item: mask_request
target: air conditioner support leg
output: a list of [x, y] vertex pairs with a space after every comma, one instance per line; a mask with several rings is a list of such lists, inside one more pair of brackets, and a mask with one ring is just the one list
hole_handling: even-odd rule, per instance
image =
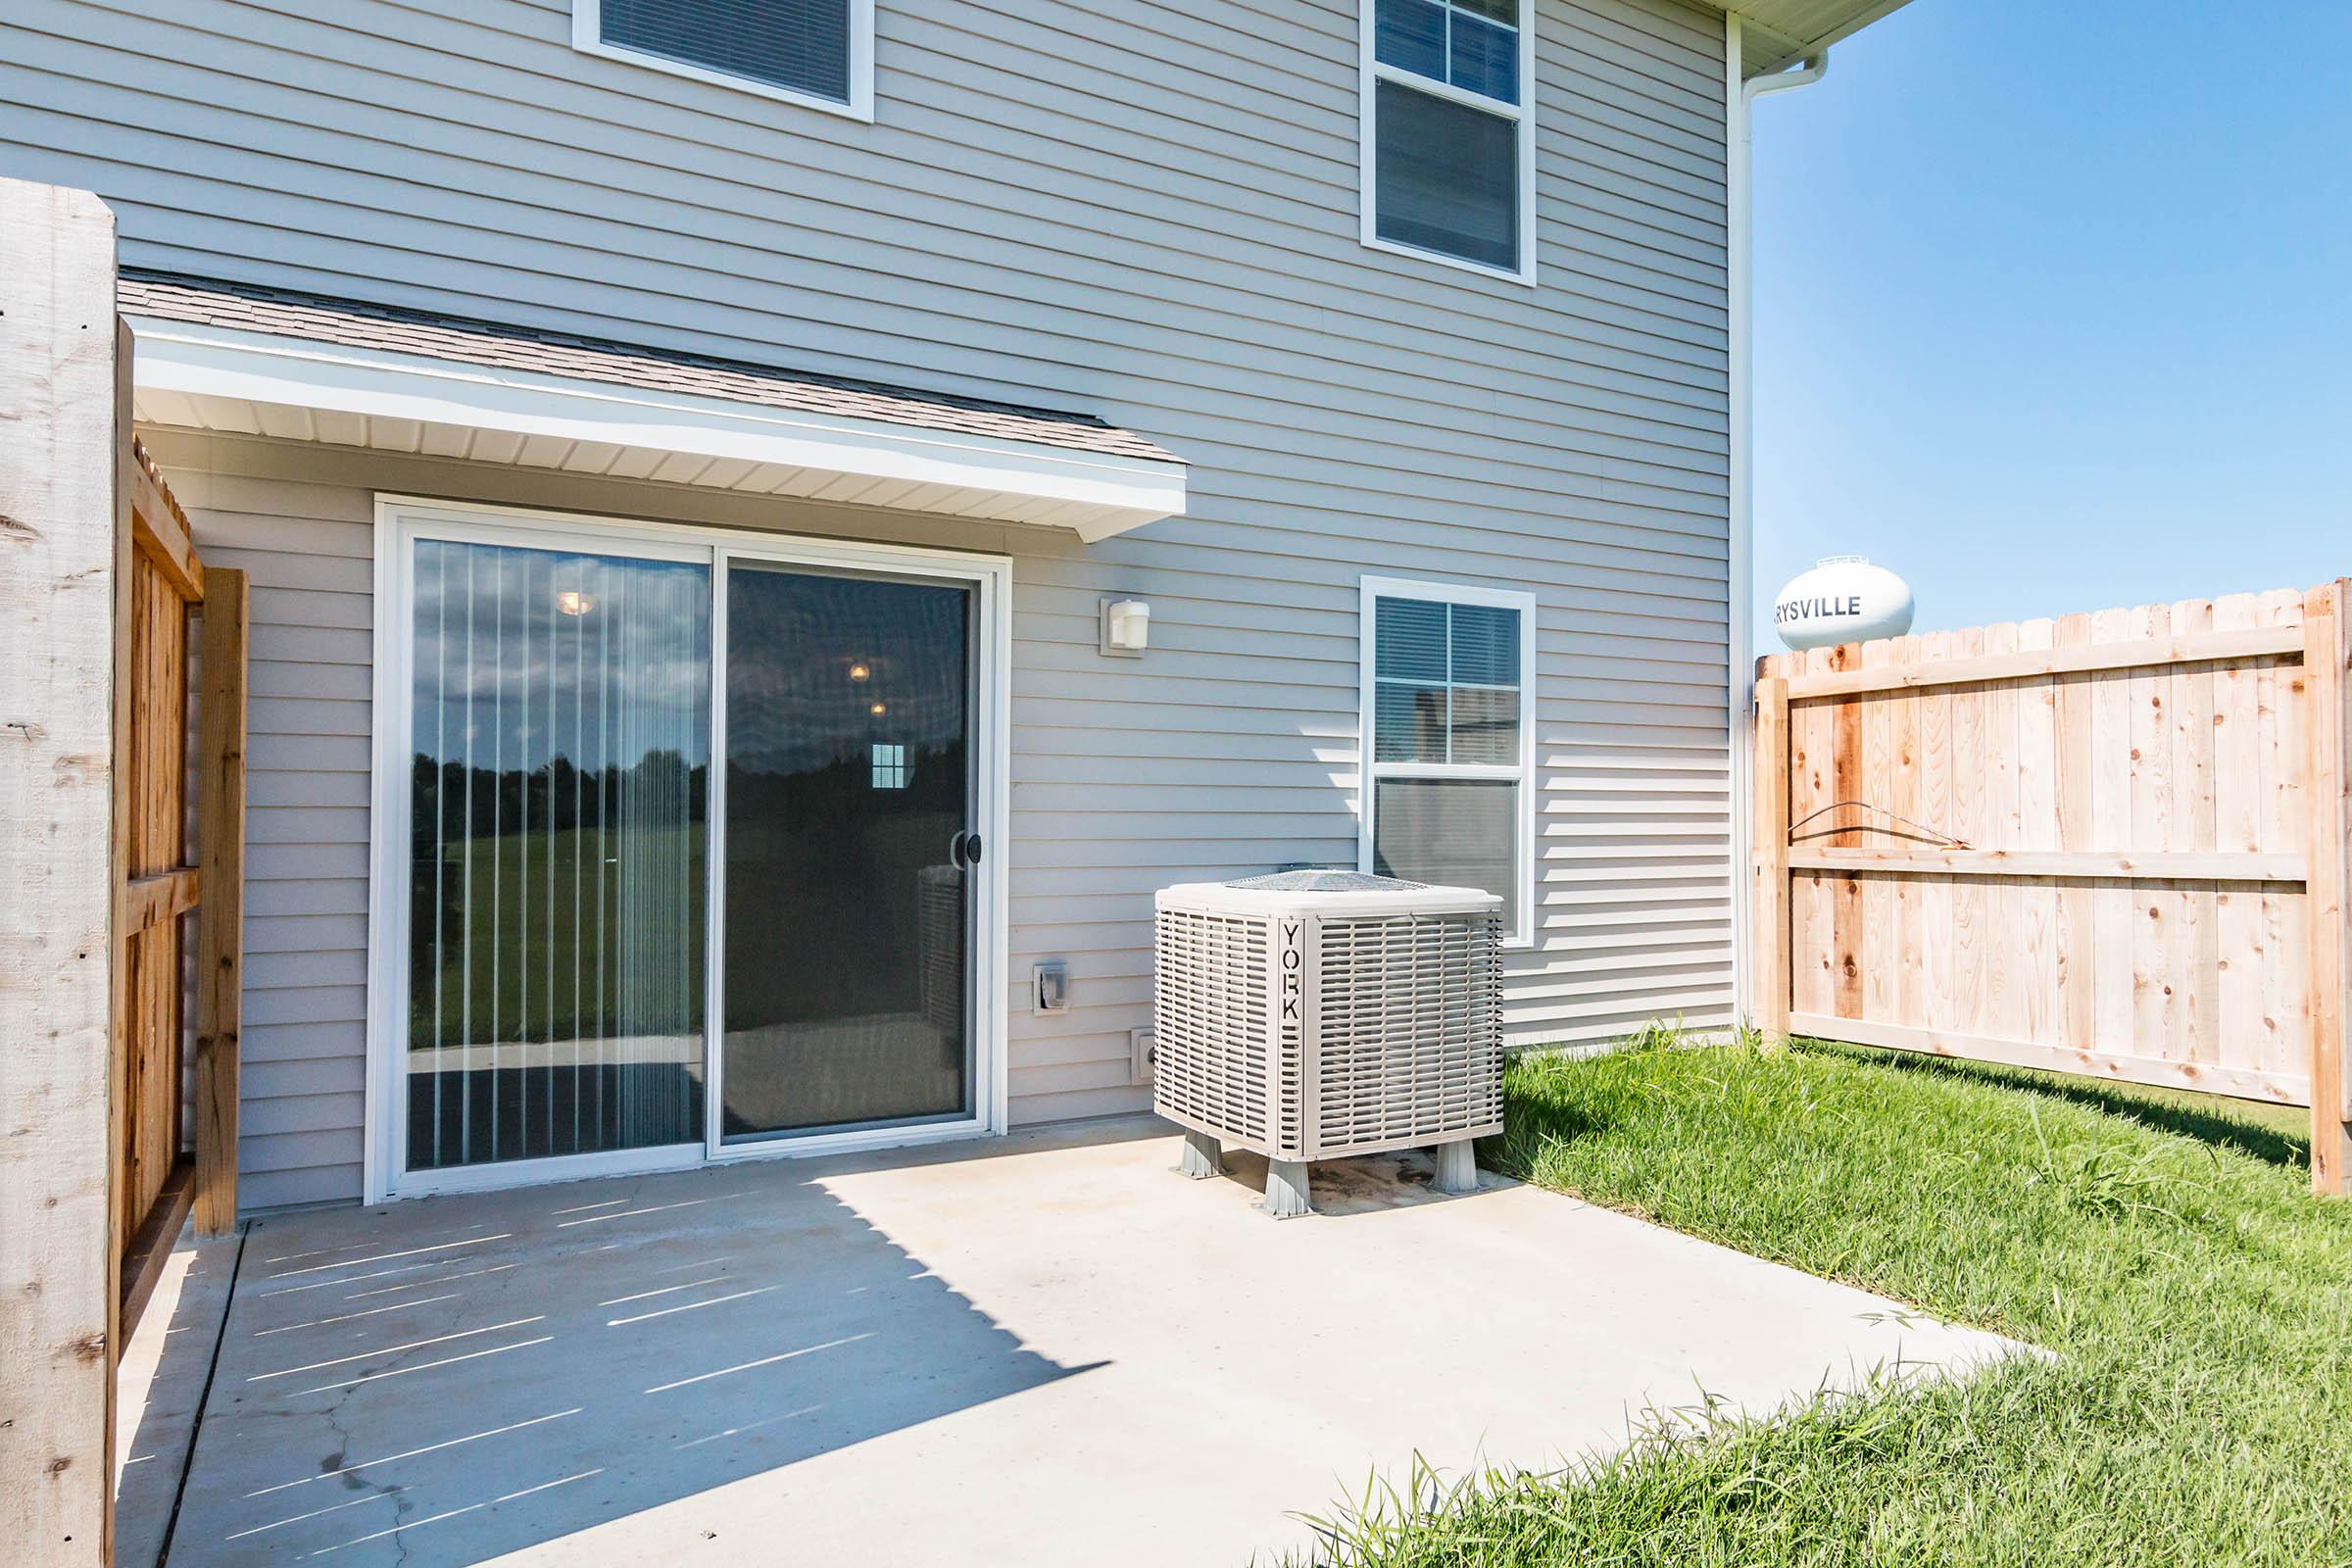
[[1224, 1171], [1219, 1141], [1211, 1134], [1187, 1129], [1184, 1135], [1183, 1146], [1177, 1170], [1181, 1175], [1198, 1180], [1223, 1175]]
[[1477, 1174], [1473, 1140], [1464, 1139], [1438, 1145], [1435, 1152], [1436, 1172], [1433, 1184], [1436, 1191], [1447, 1194], [1465, 1194], [1475, 1192], [1477, 1187]]
[[1272, 1218], [1285, 1219], [1312, 1213], [1309, 1169], [1306, 1162], [1270, 1159], [1268, 1163], [1263, 1208]]

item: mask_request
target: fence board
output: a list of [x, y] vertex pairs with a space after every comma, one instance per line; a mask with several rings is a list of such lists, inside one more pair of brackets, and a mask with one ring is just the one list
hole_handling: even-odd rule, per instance
[[8, 564], [0, 573], [0, 657], [17, 724], [0, 760], [0, 1544], [23, 1568], [99, 1568], [111, 1559], [117, 1281], [110, 1168], [115, 1146], [111, 933], [120, 914], [122, 865], [108, 855], [122, 786], [113, 701], [122, 573], [120, 431], [127, 432], [128, 379], [113, 318], [114, 217], [92, 194], [0, 178], [0, 403], [10, 433], [0, 441], [0, 513], [7, 516]]
[[2352, 765], [2344, 757], [2351, 653], [2333, 583], [2319, 590], [2200, 599], [1812, 651], [1762, 660], [1758, 670], [1784, 708], [1754, 771], [1793, 825], [1784, 841], [1769, 836], [1773, 811], [1758, 809], [1758, 930], [1786, 933], [1786, 995], [1775, 1000], [1790, 1029], [1874, 1044], [2300, 1103], [2317, 1095], [2315, 1185], [2338, 1187], [2352, 1166], [2352, 1079], [2341, 1045], [2352, 948], [2344, 932]]
[[[1858, 1017], [1892, 1017], [1896, 961], [1893, 901], [1894, 879], [1877, 876], [1856, 877], [1857, 969], [1854, 978]], [[1892, 763], [1890, 753], [1895, 704], [1865, 697], [1852, 705], [1858, 711], [1859, 760], [1855, 798], [1878, 804], [1882, 822], [1895, 809], [1891, 795]], [[1892, 659], [1891, 643], [1884, 641], [1862, 645], [1863, 667], [1885, 669]], [[1857, 824], [1873, 813], [1855, 812]]]
[[[1913, 879], [1918, 893], [1918, 919], [1908, 940], [1920, 949], [1921, 990], [1914, 1009], [1902, 1016], [1919, 1019], [1932, 1027], [1946, 1027], [1952, 1022], [1950, 1002], [1957, 980], [1953, 957], [1957, 911], [1952, 882], [1938, 879]], [[1911, 849], [1926, 850], [1937, 836], [1936, 829], [1954, 820], [1952, 687], [1939, 685], [1924, 689], [1912, 707], [1918, 713], [1924, 741], [1916, 754], [1918, 777], [1912, 791], [1918, 808], [1911, 813], [1925, 831]], [[1941, 630], [1916, 641], [1923, 662], [1945, 662], [1958, 656], [1955, 635]]]
[[199, 854], [208, 892], [198, 931], [194, 1213], [199, 1233], [213, 1236], [230, 1230], [236, 1219], [241, 1015], [247, 656], [250, 591], [243, 571], [218, 567], [207, 573], [201, 654]]
[[[2309, 765], [2300, 662], [2263, 662], [2264, 722], [2262, 827], [2265, 846], [2306, 855], [2310, 845], [2304, 774]], [[2275, 1060], [2295, 1071], [2309, 1073], [2308, 947], [2305, 938], [2306, 889], [2288, 896], [2265, 897], [2265, 1018]], [[2302, 635], [2302, 596], [2289, 590], [2263, 596], [2264, 618], [2272, 625], [2290, 624]]]
[[[1828, 934], [1832, 906], [1827, 879], [1815, 871], [1795, 879], [1790, 899], [1791, 1008], [1829, 1011], [1833, 1004], [1829, 981]], [[1795, 822], [1813, 824], [1832, 798], [1826, 788], [1832, 776], [1826, 764], [1833, 717], [1826, 705], [1810, 704], [1790, 709], [1789, 728], [1791, 736], [1790, 784], [1791, 842], [1802, 846], [1820, 841], [1819, 826], [1795, 827]], [[1798, 657], [1806, 670], [1827, 670], [1828, 650], [1816, 650]]]
[[2352, 1071], [2347, 1071], [2347, 1002], [2352, 999], [2352, 704], [2345, 673], [2352, 662], [2352, 624], [2346, 624], [2346, 582], [2340, 581], [2314, 590], [2306, 600], [2304, 674], [2309, 763], [2305, 778], [2310, 824], [2312, 876], [2307, 892], [2308, 986], [2311, 1019], [2312, 1169], [2316, 1188], [2341, 1192], [2352, 1167]]
[[[2050, 716], [2055, 738], [2053, 806], [2056, 841], [2062, 852], [2081, 854], [2095, 842], [2096, 824], [2092, 811], [2091, 683], [2087, 672], [2067, 672], [2056, 678]], [[2052, 982], [2058, 1008], [2054, 1038], [2060, 1041], [2093, 1039], [2095, 922], [2095, 888], [2072, 882], [2055, 890], [2056, 909], [2055, 971]], [[2064, 651], [2088, 646], [2092, 633], [2089, 615], [2078, 613], [2059, 618], [2054, 627], [2054, 645]]]
[[[1985, 737], [1988, 706], [1984, 686], [1971, 684], [1954, 689], [1951, 702], [1953, 785], [1950, 793], [1953, 814], [1950, 825], [1936, 824], [1954, 837], [1977, 843], [1993, 843], [1986, 804]], [[1980, 883], [1953, 883], [1954, 1004], [1946, 1009], [1945, 1027], [1957, 1027], [1978, 1016], [1973, 1006], [1981, 1006], [1985, 996], [1986, 976], [1981, 933], [1986, 906], [1985, 895]], [[1958, 661], [1980, 660], [1985, 656], [1986, 629], [1974, 627], [1957, 634]], [[1973, 999], [1972, 1007], [1960, 1006], [1961, 998]]]
[[[150, 1217], [167, 1204], [182, 1155], [185, 915], [202, 897], [198, 873], [187, 861], [188, 600], [182, 594], [204, 580], [175, 505], [134, 446], [128, 461], [134, 530], [141, 539], [176, 539], [176, 545], [144, 547], [130, 555], [129, 644], [121, 700], [130, 705], [124, 778], [130, 806], [122, 829], [125, 852], [122, 972], [129, 1005], [123, 1017], [122, 1163], [115, 1224], [127, 1255], [138, 1256], [136, 1239], [151, 1230]], [[135, 1269], [126, 1280], [125, 1302], [143, 1300]]]
[[[1902, 843], [1917, 843], [1920, 808], [1918, 794], [1921, 705], [1913, 701], [1886, 704], [1890, 713], [1887, 805], [1896, 819], [1893, 824]], [[1889, 878], [1892, 901], [1890, 920], [1892, 961], [1895, 971], [1886, 1016], [1917, 1016], [1922, 984], [1919, 881], [1912, 878]], [[1894, 641], [1891, 663], [1899, 665], [1919, 660], [1917, 640], [1907, 637]]]
[[[2001, 653], [1984, 650], [1944, 665], [1913, 664], [1905, 667], [1894, 685], [1903, 688], [2008, 680], [2078, 670], [2099, 670], [2137, 665], [2154, 666], [2194, 660], [2220, 660], [2299, 652], [2299, 636], [2281, 628], [2197, 638], [2179, 638], [2157, 631], [2074, 653]], [[1881, 688], [1876, 677], [1855, 666], [1825, 665], [1798, 676], [1790, 665], [1790, 698], [1798, 701]]]

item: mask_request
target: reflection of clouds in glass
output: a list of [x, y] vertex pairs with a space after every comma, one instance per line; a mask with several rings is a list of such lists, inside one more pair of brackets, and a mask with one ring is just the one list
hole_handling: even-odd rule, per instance
[[416, 548], [413, 650], [416, 746], [431, 755], [465, 747], [477, 766], [533, 768], [560, 755], [588, 769], [632, 762], [647, 750], [673, 749], [700, 766], [709, 758], [710, 575], [699, 564], [638, 561], [545, 550], [420, 540]]

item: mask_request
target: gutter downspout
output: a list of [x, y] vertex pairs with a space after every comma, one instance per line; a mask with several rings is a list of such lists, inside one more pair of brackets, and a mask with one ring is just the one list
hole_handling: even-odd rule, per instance
[[1728, 679], [1732, 849], [1733, 939], [1737, 1022], [1745, 1022], [1753, 995], [1753, 918], [1755, 898], [1752, 794], [1754, 630], [1750, 622], [1752, 508], [1752, 214], [1750, 107], [1756, 97], [1809, 85], [1823, 78], [1829, 66], [1826, 47], [1806, 57], [1798, 69], [1748, 79], [1742, 71], [1742, 17], [1735, 11], [1726, 14], [1724, 96], [1726, 122], [1729, 419]]

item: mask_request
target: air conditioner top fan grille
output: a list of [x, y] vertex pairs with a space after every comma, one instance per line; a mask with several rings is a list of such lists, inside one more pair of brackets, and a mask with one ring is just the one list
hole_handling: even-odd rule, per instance
[[1351, 871], [1321, 870], [1284, 872], [1224, 882], [1181, 884], [1157, 890], [1154, 903], [1158, 910], [1182, 909], [1260, 916], [1296, 915], [1334, 918], [1374, 918], [1391, 915], [1460, 915], [1501, 910], [1500, 897], [1477, 888], [1429, 885]]
[[1231, 880], [1220, 885], [1231, 889], [1276, 892], [1377, 892], [1417, 891], [1427, 888], [1427, 884], [1363, 872], [1339, 869], [1302, 869]]

